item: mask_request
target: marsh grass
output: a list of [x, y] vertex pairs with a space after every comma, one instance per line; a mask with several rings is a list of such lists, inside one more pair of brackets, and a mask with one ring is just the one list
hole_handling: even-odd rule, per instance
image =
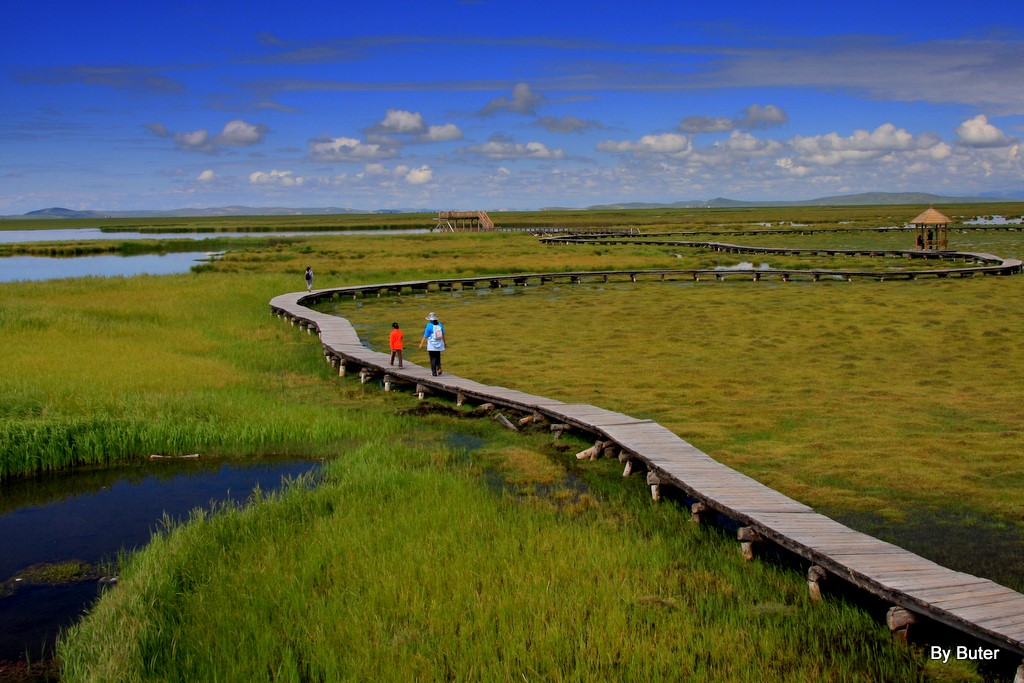
[[338, 395], [324, 380], [331, 375], [315, 348], [286, 328], [271, 324], [265, 300], [286, 283], [280, 280], [249, 281], [241, 291], [234, 277], [185, 275], [175, 278], [96, 279], [7, 286], [0, 290], [0, 325], [5, 343], [5, 370], [0, 379], [0, 477], [147, 457], [151, 454], [178, 455], [189, 453], [240, 456], [271, 454], [326, 456], [345, 450], [350, 443], [379, 435], [380, 424], [353, 419], [339, 419], [333, 406], [380, 401], [370, 392], [350, 388]]
[[[893, 648], [883, 627], [845, 604], [809, 604], [801, 581], [771, 565], [742, 563], [728, 539], [684, 524], [670, 507], [653, 508], [633, 492], [582, 510], [487, 491], [468, 465], [430, 449], [375, 441], [333, 463], [324, 482], [315, 491], [297, 487], [247, 506], [196, 519], [159, 537], [126, 564], [119, 583], [61, 645], [60, 655], [66, 680], [266, 680], [500, 680], [548, 678], [563, 680], [914, 680], [921, 669], [909, 651]], [[207, 635], [231, 632], [230, 640]]]
[[[649, 247], [550, 249], [526, 235], [423, 235], [329, 238], [240, 250], [192, 275], [0, 285], [0, 322], [6, 366], [0, 377], [0, 419], [7, 434], [46, 428], [49, 436], [0, 440], [5, 468], [18, 441], [53, 450], [53, 461], [18, 465], [25, 471], [87, 461], [92, 452], [129, 457], [220, 447], [240, 456], [286, 451], [339, 455], [318, 488], [299, 482], [288, 490], [176, 524], [122, 563], [121, 580], [59, 644], [67, 680], [403, 680], [549, 678], [564, 680], [951, 680], [951, 668], [924, 667], [921, 652], [895, 646], [872, 616], [841, 601], [809, 605], [802, 576], [768, 563], [741, 563], [732, 539], [712, 530], [691, 528], [674, 504], [653, 506], [639, 478], [622, 480], [616, 462], [597, 462], [572, 472], [583, 484], [561, 485], [555, 471], [576, 466], [568, 451], [552, 453], [535, 436], [520, 440], [487, 422], [407, 414], [415, 399], [338, 379], [323, 362], [317, 341], [267, 315], [271, 296], [301, 288], [303, 267], [312, 264], [323, 287], [448, 275], [680, 266], [707, 258]], [[819, 491], [849, 507], [898, 514], [898, 504], [861, 502], [910, 495], [900, 481], [868, 487], [859, 472], [864, 435], [842, 424], [872, 425], [880, 461], [937, 423], [952, 431], [967, 418], [957, 457], [996, 434], [1019, 438], [996, 411], [1013, 393], [1000, 378], [1016, 366], [1016, 278], [951, 283], [718, 283], [585, 287], [564, 294], [552, 287], [354, 302], [345, 310], [379, 343], [375, 330], [400, 319], [413, 340], [426, 309], [437, 308], [456, 334], [446, 362], [459, 375], [653, 417], [709, 452], [798, 494]], [[894, 385], [890, 377], [915, 345], [920, 334], [945, 363]], [[974, 463], [989, 476], [960, 479], [967, 492], [989, 489], [1014, 471], [1018, 461], [993, 449], [995, 461]], [[968, 406], [895, 404], [957, 389], [975, 401]], [[960, 349], [945, 346], [980, 314], [992, 322]], [[469, 455], [445, 445], [452, 432], [465, 432], [485, 444]], [[976, 345], [988, 341], [1009, 349], [978, 367]], [[922, 448], [904, 469], [945, 467]], [[481, 477], [493, 470], [511, 485], [492, 490]], [[822, 471], [837, 450], [846, 466]], [[881, 414], [889, 433], [869, 421]]]
[[1024, 363], [1024, 327], [1018, 278], [983, 278], [957, 282], [877, 283], [638, 283], [539, 287], [464, 296], [436, 293], [355, 307], [341, 302], [337, 309], [367, 331], [368, 340], [379, 345], [392, 318], [417, 331], [424, 311], [437, 310], [453, 334], [445, 365], [457, 374], [562, 400], [588, 402], [643, 418], [655, 419], [715, 457], [808, 504], [868, 511], [898, 520], [905, 504], [958, 505], [1015, 522], [1024, 518], [1024, 501], [1011, 493], [1024, 479], [1023, 389], [1014, 377]]

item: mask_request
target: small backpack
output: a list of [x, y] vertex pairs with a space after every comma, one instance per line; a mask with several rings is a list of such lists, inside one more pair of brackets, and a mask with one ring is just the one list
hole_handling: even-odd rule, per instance
[[433, 327], [432, 335], [434, 340], [441, 340], [443, 337], [443, 329], [439, 324], [435, 323]]

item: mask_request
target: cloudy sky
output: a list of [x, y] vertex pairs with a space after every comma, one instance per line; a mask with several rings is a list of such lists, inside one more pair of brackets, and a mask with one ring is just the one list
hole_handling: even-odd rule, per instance
[[700, 199], [796, 199], [870, 191], [921, 191], [955, 195], [1024, 193], [1024, 3], [1007, 0], [970, 3], [906, 0], [801, 3], [732, 1], [727, 3], [488, 0], [358, 3], [309, 1], [291, 6], [223, 0], [216, 3], [42, 2], [7, 3], [0, 39], [0, 215], [56, 206], [99, 210], [160, 209], [233, 205], [310, 207], [492, 209]]

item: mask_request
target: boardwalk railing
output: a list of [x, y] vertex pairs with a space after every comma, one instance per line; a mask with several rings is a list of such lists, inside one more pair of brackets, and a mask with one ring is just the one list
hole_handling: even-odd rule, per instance
[[[921, 617], [938, 622], [993, 646], [1000, 660], [1024, 656], [1024, 595], [989, 580], [949, 569], [901, 548], [845, 526], [719, 462], [659, 424], [586, 404], [569, 403], [447, 374], [435, 377], [428, 370], [406, 360], [401, 370], [390, 365], [390, 355], [366, 348], [347, 319], [308, 308], [318, 301], [440, 287], [503, 283], [526, 284], [528, 280], [607, 278], [611, 273], [591, 272], [396, 282], [284, 294], [270, 300], [271, 312], [319, 336], [325, 359], [338, 369], [340, 375], [357, 374], [362, 382], [382, 379], [385, 390], [401, 385], [412, 387], [421, 398], [428, 394], [449, 397], [459, 403], [487, 403], [567, 426], [594, 437], [596, 443], [579, 456], [614, 455], [626, 465], [624, 475], [645, 470], [655, 499], [664, 485], [677, 488], [694, 501], [690, 509], [696, 522], [718, 512], [741, 523], [738, 535], [744, 553], [749, 559], [759, 543], [775, 543], [811, 563], [807, 578], [813, 597], [825, 577], [838, 577], [890, 603], [889, 625], [896, 633]], [[1024, 683], [1023, 663], [1017, 670], [1017, 683]], [[633, 280], [643, 271], [630, 271]]]

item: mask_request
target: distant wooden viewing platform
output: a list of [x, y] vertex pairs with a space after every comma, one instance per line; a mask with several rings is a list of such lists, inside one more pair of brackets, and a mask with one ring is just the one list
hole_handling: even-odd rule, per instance
[[604, 235], [639, 235], [639, 228], [566, 227], [497, 226], [485, 211], [439, 211], [435, 221], [434, 232], [528, 232], [537, 236], [566, 233], [580, 233]]
[[[422, 398], [428, 395], [446, 396], [458, 403], [491, 404], [525, 423], [548, 421], [553, 432], [571, 430], [593, 438], [593, 445], [576, 455], [578, 459], [616, 458], [625, 465], [624, 477], [643, 471], [656, 501], [667, 486], [679, 491], [689, 503], [693, 522], [706, 524], [722, 514], [740, 526], [737, 536], [743, 556], [752, 560], [759, 547], [777, 546], [803, 559], [811, 598], [818, 599], [828, 582], [845, 583], [876, 596], [891, 606], [886, 621], [895, 636], [904, 638], [915, 623], [937, 622], [972, 639], [963, 645], [996, 647], [1000, 661], [1012, 665], [1024, 656], [1024, 595], [990, 580], [953, 570], [906, 550], [850, 528], [717, 461], [656, 422], [640, 419], [591, 405], [564, 402], [503, 387], [487, 385], [455, 375], [432, 376], [428, 370], [406, 360], [402, 369], [391, 366], [389, 353], [368, 350], [348, 320], [308, 307], [328, 299], [376, 296], [442, 289], [526, 285], [529, 278], [541, 284], [563, 277], [577, 283], [586, 278], [607, 281], [610, 275], [628, 276], [635, 283], [639, 274], [666, 278], [666, 271], [553, 273], [395, 282], [282, 294], [270, 300], [271, 312], [319, 337], [325, 359], [343, 375], [357, 374], [361, 382], [380, 381], [386, 391], [406, 386]], [[1006, 273], [998, 268], [968, 269], [987, 274]], [[1015, 681], [1024, 683], [1024, 664], [1019, 665]], [[1006, 268], [1008, 260], [993, 257]], [[1020, 261], [1014, 262], [1013, 271], [1020, 271]], [[505, 425], [515, 428], [514, 422], [505, 418]]]
[[471, 232], [492, 231], [496, 229], [494, 223], [485, 211], [439, 211], [436, 220], [436, 230], [446, 232]]

